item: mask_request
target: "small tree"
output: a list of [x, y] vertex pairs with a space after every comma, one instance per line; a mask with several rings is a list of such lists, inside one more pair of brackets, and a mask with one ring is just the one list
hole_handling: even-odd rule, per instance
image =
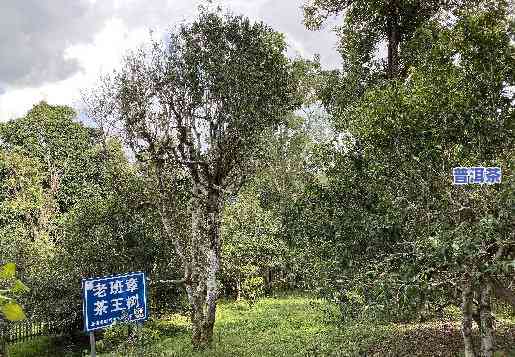
[[257, 291], [270, 290], [270, 275], [272, 270], [283, 267], [287, 249], [286, 244], [277, 237], [280, 222], [279, 217], [269, 210], [263, 208], [260, 204], [260, 198], [252, 186], [241, 190], [235, 202], [231, 204], [227, 204], [224, 210], [224, 215], [222, 225], [223, 244], [222, 249], [224, 260], [222, 266], [222, 275], [224, 283], [234, 284], [237, 299], [242, 297], [247, 298], [254, 294], [259, 297]]
[[[184, 277], [176, 282], [184, 284], [192, 308], [193, 342], [194, 346], [204, 346], [212, 340], [218, 292], [217, 277], [220, 267], [220, 214], [225, 191], [240, 184], [242, 169], [252, 158], [263, 131], [279, 123], [285, 114], [298, 106], [295, 70], [284, 54], [286, 46], [282, 36], [261, 23], [252, 24], [249, 20], [241, 17], [210, 12], [203, 10], [198, 19], [190, 25], [183, 25], [166, 40], [161, 43], [153, 42], [150, 47], [130, 54], [126, 57], [120, 70], [104, 82], [103, 86], [86, 99], [90, 116], [102, 124], [108, 122], [118, 128], [134, 151], [137, 158], [148, 160], [159, 184], [159, 210], [165, 231], [174, 244], [176, 253], [184, 267]], [[173, 211], [189, 207], [171, 207], [167, 187], [169, 168], [190, 178], [192, 198], [189, 203], [191, 211], [191, 235], [186, 238], [174, 233]]]

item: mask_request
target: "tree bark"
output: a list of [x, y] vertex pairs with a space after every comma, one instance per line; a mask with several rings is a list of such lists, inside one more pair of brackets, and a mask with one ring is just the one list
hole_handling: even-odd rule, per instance
[[476, 357], [472, 336], [473, 307], [472, 290], [472, 285], [470, 281], [467, 281], [464, 285], [462, 293], [462, 307], [461, 305], [463, 315], [462, 320], [462, 333], [464, 345], [465, 353], [465, 357]]
[[7, 357], [7, 345], [5, 341], [6, 337], [7, 327], [7, 322], [0, 315], [0, 357]]
[[219, 214], [220, 210], [219, 193], [215, 190], [209, 190], [206, 195], [198, 185], [194, 184], [193, 192], [196, 201], [193, 206], [192, 216], [191, 272], [192, 280], [186, 283], [186, 289], [192, 309], [191, 317], [192, 327], [192, 343], [197, 348], [204, 348], [212, 342], [218, 295], [218, 288], [217, 277], [220, 267]]
[[211, 343], [212, 339], [216, 313], [218, 294], [218, 289], [217, 276], [220, 269], [220, 236], [219, 232], [220, 226], [220, 209], [219, 194], [217, 190], [210, 190], [208, 196], [208, 229], [207, 270], [208, 268], [206, 283], [207, 290], [206, 301], [206, 315], [203, 324], [204, 333], [202, 343], [207, 344]]
[[197, 182], [193, 181], [191, 212], [191, 234], [188, 250], [173, 233], [172, 224], [173, 219], [167, 206], [163, 178], [163, 169], [158, 165], [158, 177], [160, 189], [159, 204], [161, 219], [167, 235], [173, 240], [176, 252], [182, 262], [184, 273], [183, 279], [177, 280], [168, 280], [169, 284], [180, 283], [184, 285], [191, 307], [192, 343], [196, 349], [203, 348], [211, 343], [216, 312], [216, 306], [218, 295], [217, 275], [220, 268], [220, 243], [219, 232], [220, 200], [218, 192], [214, 189], [208, 191]]
[[241, 277], [238, 276], [238, 277], [236, 281], [236, 300], [239, 301], [241, 300]]
[[399, 71], [399, 49], [400, 39], [399, 16], [399, 11], [397, 1], [392, 1], [387, 19], [387, 34], [388, 48], [387, 71], [387, 77], [390, 79], [397, 78]]
[[480, 297], [480, 317], [481, 323], [480, 327], [481, 335], [481, 357], [492, 357], [494, 350], [494, 332], [493, 319], [491, 311], [491, 303], [492, 287], [490, 283], [485, 283], [481, 286]]

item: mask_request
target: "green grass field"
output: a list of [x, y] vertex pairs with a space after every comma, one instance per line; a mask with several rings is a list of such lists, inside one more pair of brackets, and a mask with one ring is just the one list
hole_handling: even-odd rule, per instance
[[[156, 321], [148, 321], [143, 331], [143, 339], [148, 342], [145, 347], [137, 347], [127, 344], [110, 352], [100, 352], [97, 356], [139, 356], [218, 357], [224, 356], [245, 357], [342, 356], [461, 356], [462, 344], [458, 321], [449, 320], [406, 324], [380, 323], [372, 321], [358, 321], [340, 324], [335, 307], [321, 300], [305, 297], [264, 298], [251, 307], [245, 302], [221, 302], [219, 306], [213, 346], [209, 349], [201, 352], [193, 350], [190, 343], [190, 329], [188, 319], [180, 315], [170, 315]], [[515, 325], [511, 321], [498, 322], [498, 344], [501, 349], [495, 356], [515, 356], [515, 343]], [[53, 350], [52, 354], [44, 354], [45, 348], [34, 346], [32, 341], [31, 354], [27, 354], [29, 350], [11, 349], [11, 357], [28, 356], [76, 356], [80, 355]], [[41, 344], [49, 344], [49, 340], [42, 340]], [[104, 343], [100, 342], [100, 351]]]
[[[281, 356], [315, 356], [346, 355], [341, 348], [344, 340], [354, 340], [345, 349], [345, 353], [355, 353], [388, 334], [390, 327], [381, 325], [359, 326], [341, 330], [337, 324], [335, 308], [319, 300], [303, 297], [288, 297], [290, 298], [263, 299], [251, 307], [245, 302], [222, 302], [219, 306], [214, 334], [214, 343], [211, 349], [202, 352], [192, 351], [188, 319], [183, 316], [173, 315], [156, 323], [152, 328], [163, 331], [172, 331], [173, 336], [164, 338], [158, 343], [145, 350], [144, 355], [169, 356]], [[121, 355], [130, 352], [126, 350], [101, 356]], [[359, 338], [355, 334], [361, 331]]]

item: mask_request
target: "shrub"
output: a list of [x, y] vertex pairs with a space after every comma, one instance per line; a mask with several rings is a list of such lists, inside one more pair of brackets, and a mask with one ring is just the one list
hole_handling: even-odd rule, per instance
[[256, 301], [258, 299], [264, 295], [264, 279], [261, 277], [252, 276], [247, 278], [242, 281], [241, 286], [241, 293], [244, 298], [249, 301], [250, 305], [253, 305]]

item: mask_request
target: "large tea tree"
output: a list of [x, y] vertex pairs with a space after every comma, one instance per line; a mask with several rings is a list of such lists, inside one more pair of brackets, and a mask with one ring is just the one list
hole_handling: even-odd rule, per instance
[[[514, 67], [513, 24], [504, 1], [486, 3], [474, 9], [460, 11], [455, 25], [446, 26], [433, 21], [420, 28], [411, 44], [414, 65], [409, 70], [410, 76], [404, 81], [392, 81], [386, 85], [369, 89], [359, 105], [340, 118], [340, 124], [363, 142], [362, 161], [362, 177], [368, 181], [368, 190], [377, 197], [372, 201], [380, 214], [382, 229], [362, 250], [384, 241], [389, 243], [376, 254], [377, 259], [362, 278], [373, 282], [368, 291], [375, 289], [390, 301], [396, 296], [399, 303], [404, 306], [415, 305], [418, 299], [460, 304], [463, 312], [463, 336], [466, 356], [476, 356], [471, 336], [472, 323], [475, 319], [481, 332], [481, 356], [491, 356], [495, 347], [491, 310], [494, 296], [513, 303], [513, 292], [508, 289], [513, 281], [513, 263], [515, 244], [513, 225], [513, 169], [514, 141], [513, 130], [514, 104], [507, 87], [514, 83]], [[459, 166], [501, 167], [503, 171], [502, 183], [495, 185], [456, 186], [452, 184], [452, 169]]]
[[[151, 163], [159, 184], [162, 223], [169, 238], [173, 240], [177, 256], [181, 260], [185, 275], [179, 282], [184, 284], [192, 308], [193, 344], [198, 347], [208, 344], [212, 339], [218, 293], [217, 277], [220, 267], [220, 216], [224, 192], [239, 184], [244, 168], [252, 158], [264, 130], [280, 123], [285, 114], [298, 106], [297, 71], [285, 56], [286, 45], [282, 36], [261, 23], [253, 23], [242, 17], [202, 11], [197, 20], [190, 25], [182, 25], [162, 43], [153, 42], [147, 49], [142, 49], [127, 56], [119, 70], [87, 100], [90, 115], [102, 125], [111, 124], [118, 128], [135, 152], [137, 158]], [[171, 166], [185, 173], [191, 182], [191, 235], [187, 237], [176, 234], [172, 218], [174, 210], [188, 210], [188, 204], [178, 207], [171, 206], [166, 181]]]
[[339, 39], [338, 50], [342, 57], [342, 68], [337, 71], [323, 71], [324, 80], [321, 84], [320, 97], [327, 110], [333, 114], [340, 115], [344, 107], [350, 105], [362, 96], [369, 87], [389, 80], [406, 77], [413, 60], [409, 46], [418, 28], [429, 20], [438, 19], [444, 22], [452, 22], [453, 17], [449, 15], [452, 10], [474, 5], [479, 0], [321, 0], [305, 0], [302, 7], [304, 11], [304, 23], [309, 30], [318, 30], [329, 17], [342, 15], [342, 24], [335, 29]]

